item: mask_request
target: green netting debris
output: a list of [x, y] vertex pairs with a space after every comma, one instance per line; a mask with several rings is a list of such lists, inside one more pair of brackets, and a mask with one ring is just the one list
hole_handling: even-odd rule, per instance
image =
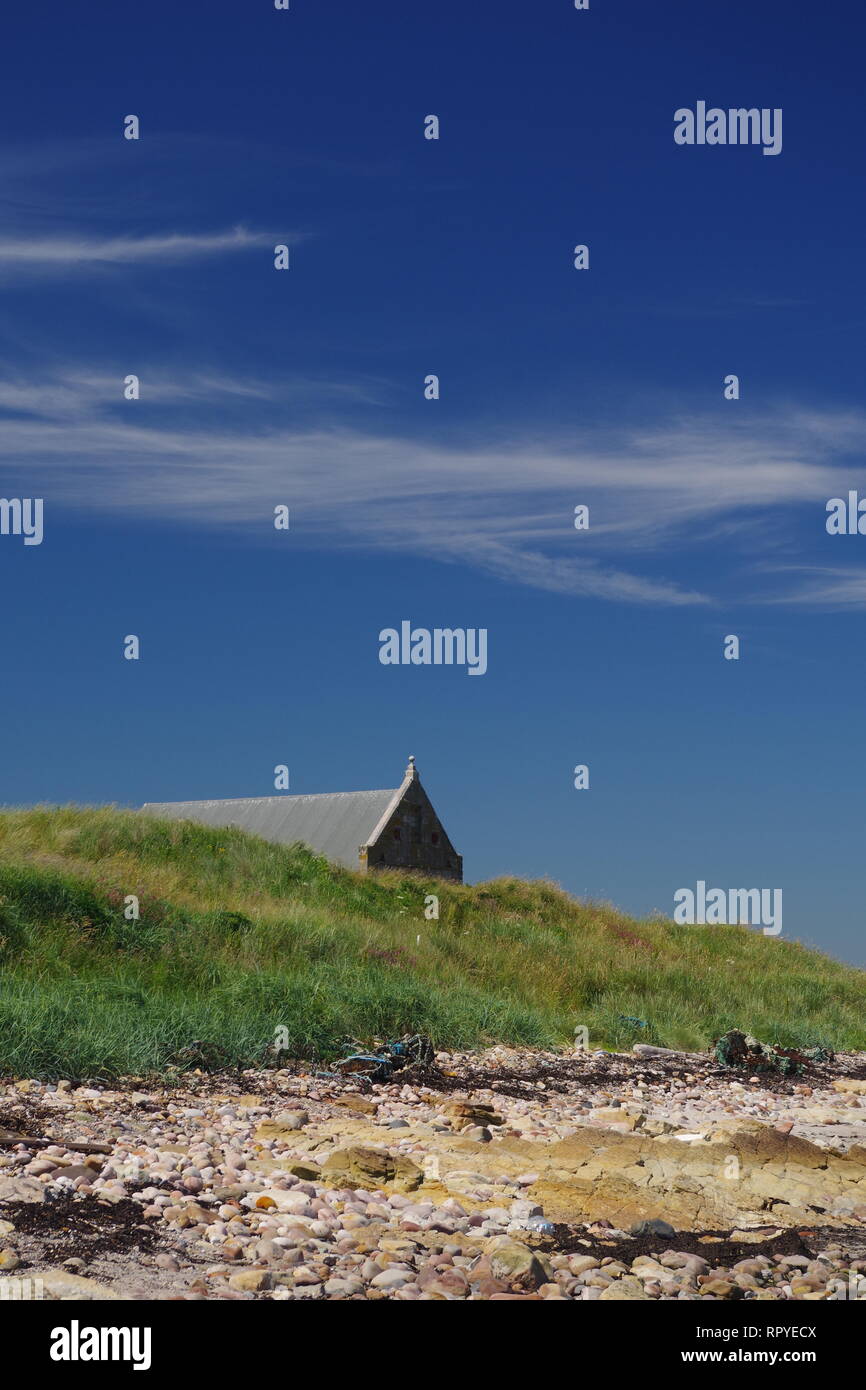
[[811, 1063], [821, 1063], [833, 1060], [834, 1054], [828, 1049], [821, 1046], [808, 1049], [786, 1049], [777, 1044], [766, 1044], [738, 1030], [730, 1030], [717, 1039], [713, 1045], [716, 1059], [722, 1066], [743, 1069], [754, 1073], [773, 1072], [786, 1076], [798, 1074]]

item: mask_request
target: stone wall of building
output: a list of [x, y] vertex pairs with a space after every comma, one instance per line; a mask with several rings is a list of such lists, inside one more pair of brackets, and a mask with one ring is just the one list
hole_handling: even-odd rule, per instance
[[409, 784], [399, 804], [375, 841], [367, 847], [366, 862], [360, 866], [369, 870], [384, 868], [416, 869], [462, 883], [462, 857], [457, 854], [419, 781], [415, 780]]

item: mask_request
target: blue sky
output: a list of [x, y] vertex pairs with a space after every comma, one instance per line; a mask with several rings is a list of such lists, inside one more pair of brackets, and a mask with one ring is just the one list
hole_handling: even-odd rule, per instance
[[[785, 932], [862, 965], [865, 537], [826, 534], [826, 500], [865, 486], [862, 15], [852, 4], [663, 2], [594, 0], [586, 13], [564, 0], [499, 3], [295, 0], [286, 14], [265, 1], [157, 3], [138, 8], [52, 5], [7, 19], [0, 65], [0, 496], [44, 498], [44, 543], [0, 535], [4, 803], [121, 802], [267, 794], [282, 762], [296, 792], [396, 785], [411, 752], [472, 880], [507, 873], [544, 877], [637, 913], [672, 910], [680, 886], [783, 888]], [[378, 632], [400, 623], [488, 629], [489, 671], [475, 680], [458, 668], [381, 666]], [[676, 146], [674, 110], [697, 104], [783, 109], [783, 151]], [[141, 637], [141, 660], [123, 660], [125, 634]], [[590, 791], [573, 790], [575, 764], [590, 765]], [[291, 270], [274, 270], [273, 247], [291, 246]], [[273, 508], [291, 507], [291, 531], [274, 531]], [[740, 661], [722, 659], [727, 633], [741, 637]], [[127, 374], [141, 376], [141, 400], [122, 399]], [[590, 270], [572, 268], [575, 244], [590, 246]], [[424, 400], [426, 374], [440, 375], [441, 399]], [[723, 399], [726, 374], [740, 376], [740, 400]], [[571, 524], [578, 503], [591, 507], [588, 532]], [[128, 113], [141, 120], [139, 141], [122, 138]], [[429, 113], [440, 117], [440, 140], [422, 138]]]

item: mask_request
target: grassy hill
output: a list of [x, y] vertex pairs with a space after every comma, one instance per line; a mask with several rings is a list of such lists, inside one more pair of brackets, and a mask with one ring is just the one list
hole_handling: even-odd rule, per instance
[[[242, 833], [164, 821], [112, 809], [38, 809], [0, 814], [0, 1073], [27, 1076], [107, 1077], [164, 1070], [194, 1042], [205, 1044], [205, 1055], [248, 1066], [262, 1061], [278, 1027], [286, 1028], [290, 1056], [333, 1057], [346, 1039], [428, 1031], [439, 1046], [461, 1048], [493, 1041], [540, 1046], [568, 1044], [578, 1024], [588, 1026], [591, 1045], [627, 1048], [637, 1039], [699, 1049], [731, 1025], [789, 1045], [866, 1048], [866, 974], [795, 944], [740, 927], [677, 926], [667, 919], [631, 920], [608, 906], [575, 901], [549, 883], [504, 879], [469, 887], [391, 872], [368, 878], [340, 870], [302, 847], [281, 848]], [[424, 897], [439, 895], [439, 920], [425, 920]], [[125, 920], [124, 899], [138, 897], [140, 920]]]

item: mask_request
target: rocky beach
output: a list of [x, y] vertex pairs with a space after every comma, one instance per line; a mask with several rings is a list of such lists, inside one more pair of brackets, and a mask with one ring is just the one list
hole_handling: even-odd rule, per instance
[[5, 1298], [40, 1297], [51, 1300], [791, 1300], [866, 1299], [866, 1055], [845, 1054], [791, 1076], [749, 1075], [720, 1065], [712, 1054], [641, 1057], [630, 1054], [541, 1052], [498, 1047], [471, 1054], [437, 1053], [433, 1065], [379, 1084], [314, 1070], [309, 1064], [217, 1075], [185, 1073], [168, 1084], [135, 1080], [107, 1087], [10, 1079], [0, 1085], [0, 1284]]

